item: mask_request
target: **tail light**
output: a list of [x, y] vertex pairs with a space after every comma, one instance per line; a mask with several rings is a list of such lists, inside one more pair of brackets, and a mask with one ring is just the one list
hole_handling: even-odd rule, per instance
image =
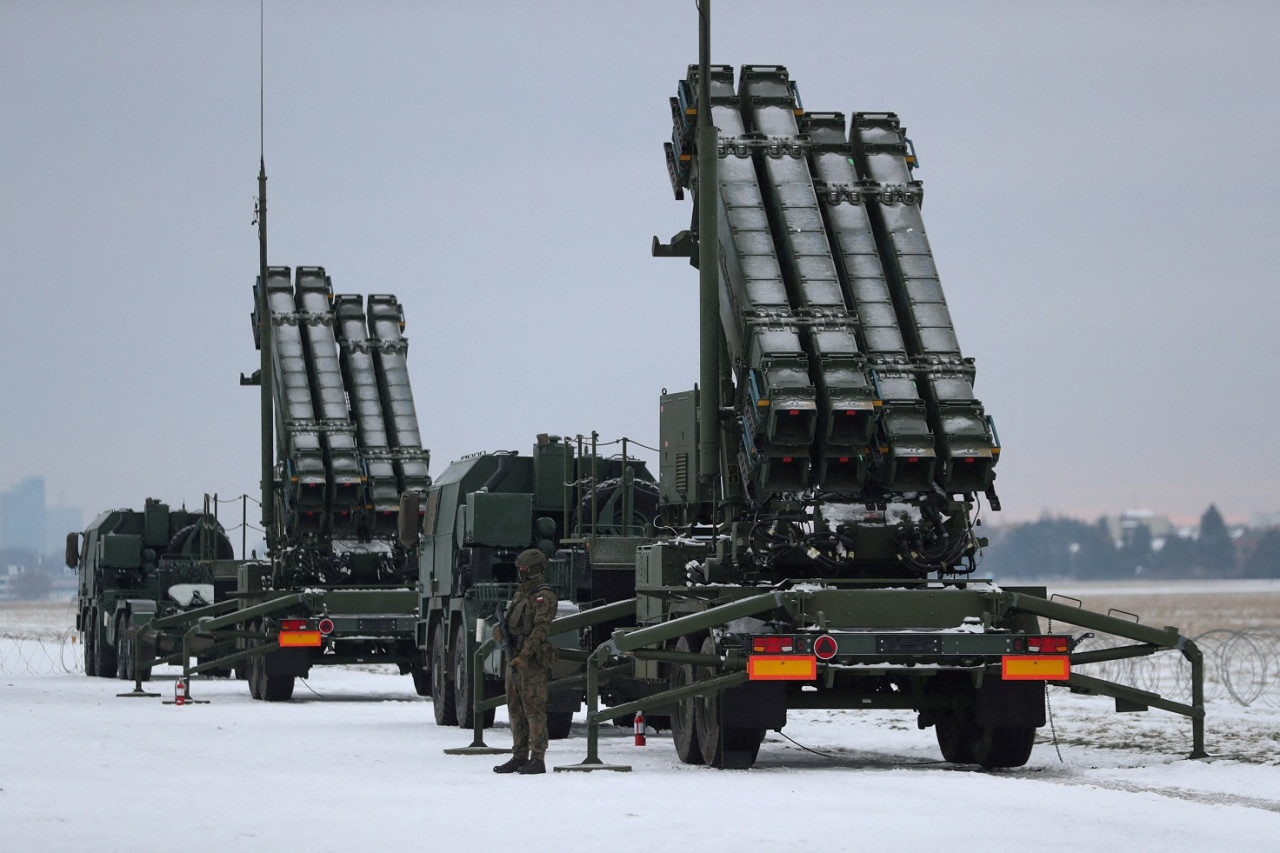
[[752, 653], [769, 654], [792, 653], [796, 651], [795, 638], [790, 636], [767, 635], [754, 637], [752, 643]]
[[1071, 637], [1054, 637], [1047, 635], [1040, 637], [1032, 637], [1019, 638], [1020, 642], [1013, 644], [1016, 651], [1034, 654], [1065, 654], [1071, 652]]

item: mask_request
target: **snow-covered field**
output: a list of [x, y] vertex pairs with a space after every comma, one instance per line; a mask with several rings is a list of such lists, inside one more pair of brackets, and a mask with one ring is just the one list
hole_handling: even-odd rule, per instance
[[[1033, 845], [1066, 850], [1280, 850], [1280, 709], [1260, 702], [1244, 708], [1225, 698], [1209, 705], [1208, 760], [1188, 760], [1190, 724], [1163, 711], [1116, 715], [1109, 700], [1051, 691], [1052, 728], [1046, 727], [1027, 768], [990, 772], [942, 763], [930, 730], [917, 731], [912, 715], [891, 712], [793, 711], [784, 732], [802, 747], [770, 732], [752, 771], [721, 771], [678, 764], [667, 734], [650, 734], [647, 747], [634, 747], [630, 730], [607, 727], [600, 742], [603, 761], [632, 766], [631, 773], [550, 773], [543, 777], [495, 776], [489, 769], [502, 757], [445, 755], [443, 749], [469, 744], [470, 732], [434, 726], [428, 700], [415, 696], [410, 680], [380, 667], [315, 669], [288, 704], [254, 702], [241, 681], [198, 680], [192, 693], [208, 703], [176, 708], [156, 698], [116, 698], [130, 684], [66, 673], [0, 675], [0, 845], [5, 851], [291, 849], [295, 850], [480, 849], [651, 850], [667, 845], [708, 850], [804, 849], [1021, 850]], [[58, 612], [3, 609], [0, 626], [58, 629]], [[551, 743], [548, 765], [574, 765], [586, 754], [581, 724], [570, 739]], [[501, 709], [497, 727], [485, 734], [490, 746], [510, 744]], [[173, 674], [160, 676], [148, 686], [172, 699]]]

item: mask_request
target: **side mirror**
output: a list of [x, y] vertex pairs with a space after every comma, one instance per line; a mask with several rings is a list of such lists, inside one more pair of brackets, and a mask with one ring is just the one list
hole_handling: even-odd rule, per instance
[[80, 534], [77, 532], [71, 532], [66, 535], [65, 554], [65, 561], [68, 568], [73, 569], [78, 568], [79, 562], [79, 540]]
[[400, 544], [407, 549], [415, 548], [419, 541], [419, 493], [415, 491], [406, 491], [401, 494], [397, 523], [397, 533]]

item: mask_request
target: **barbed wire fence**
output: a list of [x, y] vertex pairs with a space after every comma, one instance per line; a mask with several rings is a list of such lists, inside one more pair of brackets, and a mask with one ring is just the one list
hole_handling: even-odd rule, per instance
[[0, 627], [0, 675], [51, 675], [84, 673], [83, 655], [79, 632], [73, 628], [64, 630], [25, 628], [12, 629]]
[[[1205, 702], [1230, 701], [1242, 706], [1263, 705], [1280, 709], [1280, 627], [1258, 626], [1238, 630], [1214, 629], [1193, 638], [1203, 653], [1205, 665]], [[79, 632], [74, 629], [30, 628], [0, 628], [0, 675], [52, 675], [84, 673], [83, 648]], [[1133, 686], [1185, 703], [1191, 700], [1190, 666], [1178, 652], [1168, 651], [1142, 657], [1088, 664], [1080, 670], [1093, 676]], [[1132, 644], [1126, 639], [1105, 635], [1084, 639], [1076, 651], [1090, 651]]]

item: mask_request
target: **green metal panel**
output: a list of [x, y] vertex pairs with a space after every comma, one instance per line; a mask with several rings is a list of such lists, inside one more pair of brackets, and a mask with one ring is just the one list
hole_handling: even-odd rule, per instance
[[467, 495], [465, 515], [465, 539], [469, 543], [499, 547], [504, 546], [515, 547], [526, 546], [531, 542], [532, 530], [533, 496], [529, 494], [509, 494], [476, 492]]
[[128, 569], [141, 567], [142, 536], [134, 534], [107, 534], [100, 541], [101, 550], [99, 564], [107, 567]]
[[567, 492], [566, 484], [574, 479], [573, 451], [569, 446], [561, 441], [549, 441], [545, 444], [540, 443], [534, 448], [533, 465], [533, 496], [534, 506], [540, 511], [555, 511], [562, 512], [568, 509], [567, 502], [572, 500], [572, 496]]
[[161, 548], [167, 545], [170, 539], [169, 520], [169, 506], [163, 503], [147, 500], [144, 511], [144, 526], [143, 541], [146, 546], [152, 548]]

